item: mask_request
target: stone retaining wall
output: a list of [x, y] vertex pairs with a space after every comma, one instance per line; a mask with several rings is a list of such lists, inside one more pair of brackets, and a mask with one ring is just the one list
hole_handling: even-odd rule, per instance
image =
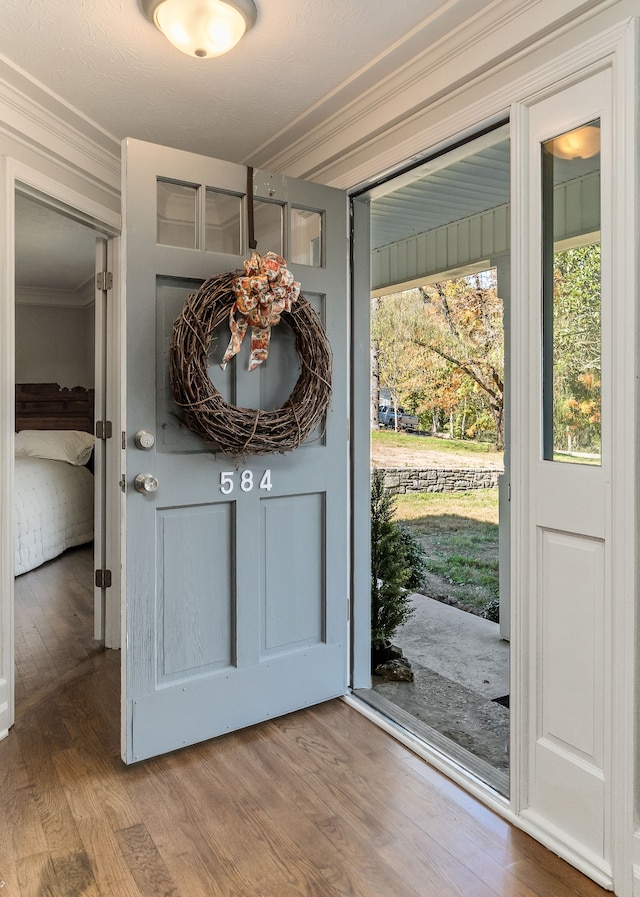
[[400, 468], [380, 468], [383, 478], [385, 488], [392, 493], [423, 492], [447, 492], [462, 491], [497, 487], [499, 477], [503, 471], [493, 468], [489, 469], [479, 468], [456, 469], [448, 468], [426, 469]]

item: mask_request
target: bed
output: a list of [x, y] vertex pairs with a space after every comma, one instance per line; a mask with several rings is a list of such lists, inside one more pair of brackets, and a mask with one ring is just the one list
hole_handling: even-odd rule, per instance
[[63, 389], [56, 384], [18, 384], [16, 388], [16, 438], [14, 513], [16, 538], [15, 547], [15, 575], [21, 575], [54, 558], [69, 548], [91, 542], [93, 538], [94, 484], [90, 466], [93, 443], [93, 391], [81, 388]]

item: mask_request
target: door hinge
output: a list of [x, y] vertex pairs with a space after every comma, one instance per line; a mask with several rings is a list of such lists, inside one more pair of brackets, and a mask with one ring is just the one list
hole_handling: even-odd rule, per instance
[[112, 574], [110, 570], [106, 569], [95, 569], [95, 584], [96, 588], [104, 589], [112, 586]]
[[98, 420], [95, 425], [95, 435], [97, 439], [104, 440], [112, 438], [112, 422], [108, 420]]
[[107, 291], [112, 289], [113, 283], [113, 277], [112, 272], [105, 271], [103, 272], [96, 272], [96, 289], [102, 291]]

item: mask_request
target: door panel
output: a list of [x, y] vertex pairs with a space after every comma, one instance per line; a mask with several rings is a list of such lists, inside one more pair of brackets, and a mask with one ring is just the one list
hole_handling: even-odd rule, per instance
[[[531, 504], [527, 567], [532, 571], [526, 592], [529, 628], [529, 762], [527, 808], [522, 812], [609, 875], [609, 800], [611, 775], [606, 748], [611, 700], [607, 646], [611, 630], [611, 486], [613, 370], [611, 348], [611, 221], [607, 198], [611, 195], [610, 118], [610, 73], [603, 72], [531, 107], [530, 114], [529, 194], [531, 203], [530, 252], [532, 291], [527, 313], [532, 373], [528, 397], [530, 441], [528, 463], [528, 488]], [[570, 290], [564, 289], [571, 276], [559, 266], [562, 253], [601, 245], [601, 273], [582, 267]], [[598, 121], [598, 149], [575, 149], [563, 156], [560, 137]], [[578, 188], [586, 176], [599, 185], [599, 197]], [[559, 237], [569, 219], [574, 223], [571, 241]]]
[[[231, 666], [233, 659], [232, 646], [234, 610], [231, 561], [232, 507], [228, 502], [215, 505], [165, 509], [158, 512], [158, 556], [164, 560], [159, 574], [157, 608], [158, 617], [156, 625], [159, 639], [157, 682], [162, 685], [187, 674], [206, 673], [215, 668]], [[211, 601], [210, 589], [202, 587], [211, 577], [211, 570], [215, 570], [215, 602]]]
[[[276, 227], [274, 239], [288, 245], [291, 207], [316, 212], [308, 265], [287, 265], [323, 321], [333, 353], [334, 392], [325, 424], [293, 453], [236, 458], [219, 453], [188, 430], [172, 398], [167, 361], [173, 323], [188, 296], [210, 276], [239, 269], [249, 253], [245, 226], [240, 256], [213, 252], [199, 246], [226, 244], [237, 219], [237, 203], [211, 203], [212, 188], [240, 198], [241, 220], [246, 222], [246, 168], [131, 140], [124, 145], [127, 314], [127, 643], [124, 697], [123, 755], [129, 763], [343, 694], [346, 688], [347, 630], [347, 466], [346, 411], [347, 253], [346, 198], [343, 192], [255, 171], [255, 197], [279, 203], [284, 230]], [[289, 395], [301, 369], [292, 334], [285, 322], [274, 328], [268, 360], [249, 374], [247, 337], [238, 356], [222, 371], [218, 365], [230, 336], [226, 322], [219, 328], [210, 351], [210, 377], [227, 401], [244, 408], [278, 408]], [[160, 483], [156, 493], [142, 496], [132, 488], [137, 473], [151, 473]], [[141, 428], [154, 433], [157, 442], [149, 452], [137, 448], [133, 437]], [[279, 248], [263, 242], [257, 243], [260, 254]], [[157, 245], [158, 236], [181, 246]], [[322, 222], [321, 249], [317, 245], [318, 220]], [[230, 222], [219, 220], [230, 207]], [[212, 208], [216, 221], [205, 220]]]
[[[540, 640], [543, 647], [543, 693], [555, 699], [544, 701], [542, 716], [542, 735], [549, 742], [553, 742], [568, 754], [601, 769], [603, 762], [602, 696], [603, 660], [600, 634], [604, 623], [601, 597], [604, 589], [604, 541], [570, 533], [551, 531], [540, 528], [540, 567], [543, 572], [542, 589], [543, 616], [540, 622]], [[576, 696], [580, 703], [580, 713], [575, 712]], [[561, 681], [562, 689], [554, 687]]]
[[[264, 589], [262, 608], [261, 656], [265, 657], [291, 649], [321, 644], [325, 637], [323, 554], [324, 536], [326, 526], [323, 494], [317, 493], [266, 499], [262, 502], [262, 520], [261, 560]], [[282, 533], [289, 533], [286, 564], [275, 564], [271, 561], [280, 553]], [[297, 597], [295, 606], [291, 608], [288, 597], [291, 585]]]

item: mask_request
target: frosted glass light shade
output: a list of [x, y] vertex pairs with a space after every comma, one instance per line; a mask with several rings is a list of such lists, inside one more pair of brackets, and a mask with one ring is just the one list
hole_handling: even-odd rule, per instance
[[220, 56], [232, 49], [255, 21], [257, 13], [253, 0], [143, 0], [143, 5], [148, 16], [171, 43], [185, 54], [199, 58], [204, 58]]
[[558, 158], [570, 160], [591, 158], [600, 151], [600, 128], [593, 125], [585, 125], [571, 131], [567, 132], [548, 142], [553, 155]]

